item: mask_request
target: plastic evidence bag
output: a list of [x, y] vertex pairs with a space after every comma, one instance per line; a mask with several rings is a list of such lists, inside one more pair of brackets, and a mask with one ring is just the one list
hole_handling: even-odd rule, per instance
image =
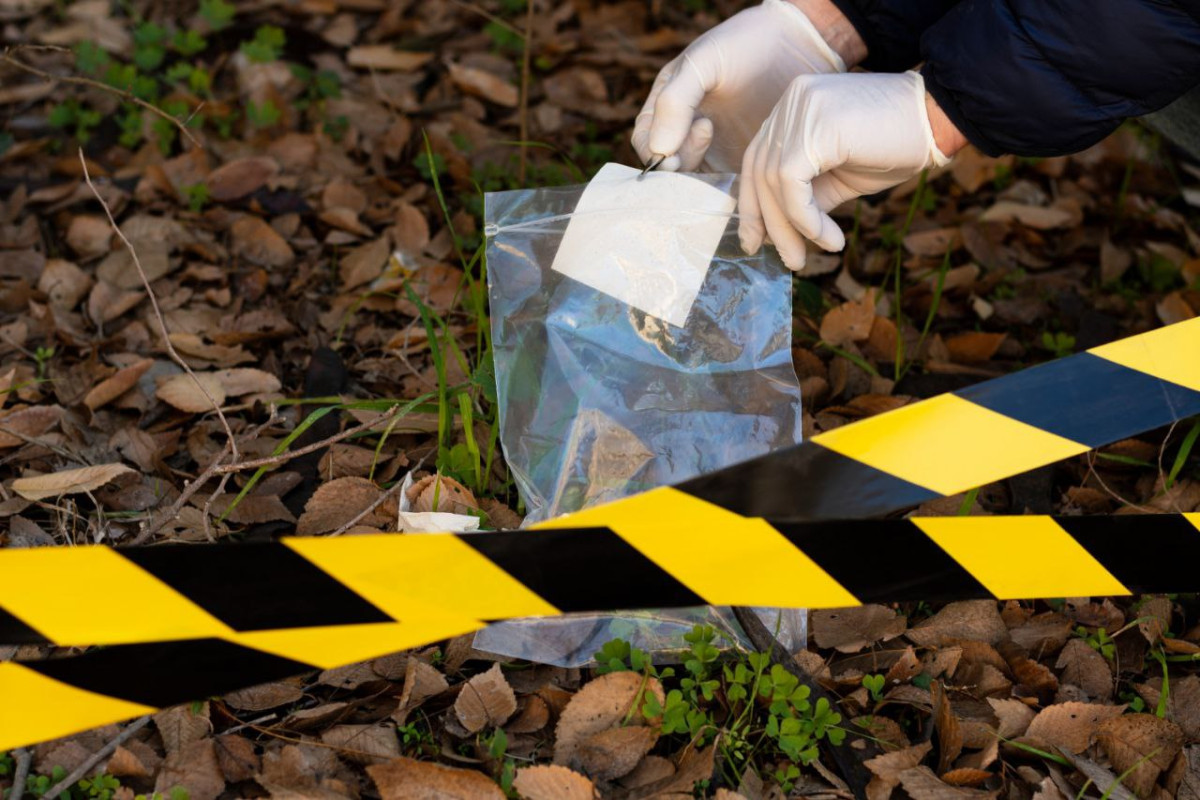
[[[801, 441], [800, 387], [791, 360], [791, 276], [771, 249], [746, 257], [738, 244], [733, 175], [640, 174], [640, 170], [609, 163], [586, 185], [490, 193], [485, 196], [486, 253], [502, 447], [527, 511], [526, 525], [719, 469]], [[622, 638], [662, 659], [681, 647], [682, 635], [701, 622], [715, 625], [724, 646], [751, 646], [728, 609], [701, 608], [614, 615], [589, 614], [495, 624], [477, 634], [474, 647], [490, 653], [562, 666], [583, 666], [609, 639]], [[804, 610], [758, 611], [786, 648], [795, 651], [806, 646]]]

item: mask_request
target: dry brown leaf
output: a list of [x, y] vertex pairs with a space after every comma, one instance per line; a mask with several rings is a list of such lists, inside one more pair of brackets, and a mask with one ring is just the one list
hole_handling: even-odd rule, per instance
[[350, 291], [370, 282], [380, 276], [390, 257], [390, 248], [386, 238], [379, 238], [349, 251], [342, 257], [339, 269], [342, 291]]
[[[1200, 676], [1192, 675], [1181, 677], [1170, 675], [1167, 702], [1167, 719], [1178, 725], [1190, 741], [1200, 740]], [[1162, 696], [1162, 678], [1154, 678], [1135, 687], [1149, 708], [1156, 708]]]
[[[378, 499], [383, 490], [366, 478], [346, 477], [323, 483], [308, 501], [297, 523], [297, 535], [314, 535], [334, 531], [351, 520]], [[394, 502], [385, 502], [361, 520], [363, 524], [384, 527], [395, 520], [396, 506]]]
[[965, 787], [977, 787], [982, 785], [988, 778], [992, 777], [992, 773], [982, 769], [966, 767], [951, 770], [942, 774], [941, 779], [946, 783], [952, 786]]
[[191, 704], [176, 706], [157, 713], [153, 716], [153, 721], [163, 741], [168, 755], [179, 751], [189, 743], [200, 740], [211, 732], [210, 709], [208, 702], [204, 702], [198, 710], [194, 710]]
[[867, 800], [887, 800], [891, 795], [895, 787], [899, 785], [899, 776], [904, 772], [919, 765], [933, 747], [928, 741], [917, 745], [893, 752], [884, 754], [865, 761], [864, 765], [874, 776], [866, 788]]
[[486, 513], [489, 526], [499, 530], [511, 530], [520, 528], [523, 523], [524, 518], [500, 501], [494, 498], [484, 498], [479, 501], [481, 510]]
[[894, 610], [878, 604], [869, 604], [853, 608], [813, 610], [812, 615], [812, 628], [815, 641], [820, 648], [833, 648], [845, 653], [853, 653], [878, 642], [891, 640], [906, 630], [906, 619]]
[[214, 742], [210, 737], [187, 744], [167, 757], [156, 779], [155, 791], [167, 796], [175, 786], [186, 790], [190, 800], [215, 800], [224, 792], [226, 783], [218, 762]]
[[1176, 792], [1176, 800], [1200, 800], [1200, 745], [1194, 745], [1186, 748], [1180, 756], [1182, 773]]
[[345, 56], [348, 66], [385, 71], [413, 71], [425, 65], [434, 57], [434, 53], [402, 51], [396, 50], [389, 45], [367, 45], [351, 48]]
[[1119, 716], [1123, 713], [1125, 706], [1102, 705], [1077, 702], [1067, 702], [1049, 706], [1041, 710], [1030, 723], [1024, 736], [1052, 745], [1065, 753], [1078, 754], [1087, 748], [1100, 725], [1106, 721]]
[[214, 737], [215, 750], [221, 771], [227, 782], [236, 783], [253, 779], [261, 770], [261, 760], [256, 752], [254, 743], [245, 737], [234, 734], [225, 734]]
[[1070, 636], [1073, 625], [1069, 618], [1059, 612], [1046, 612], [1032, 616], [1022, 623], [1011, 629], [1010, 636], [1014, 642], [1039, 657], [1051, 654], [1062, 648]]
[[97, 281], [89, 294], [87, 308], [90, 319], [101, 325], [114, 321], [139, 304], [145, 295], [142, 291], [126, 291], [104, 281]]
[[1055, 666], [1062, 671], [1060, 675], [1060, 681], [1078, 686], [1092, 699], [1107, 700], [1112, 697], [1114, 680], [1111, 668], [1105, 658], [1082, 639], [1076, 638], [1067, 642], [1059, 656]]
[[405, 666], [404, 681], [398, 708], [393, 716], [402, 723], [406, 715], [427, 699], [448, 690], [449, 684], [445, 677], [433, 667], [417, 658], [409, 658]]
[[941, 774], [947, 771], [962, 751], [964, 740], [964, 735], [942, 683], [934, 680], [930, 687], [935, 725], [939, 743], [939, 763], [937, 772]]
[[876, 714], [870, 714], [856, 717], [851, 720], [853, 725], [852, 730], [859, 730], [889, 746], [881, 748], [886, 751], [909, 747], [911, 743], [899, 724], [891, 718]]
[[375, 724], [359, 724], [337, 725], [321, 732], [320, 737], [323, 742], [338, 749], [343, 756], [358, 764], [378, 764], [386, 762], [401, 755], [400, 743], [394, 724], [377, 723]]
[[634, 769], [658, 739], [657, 729], [646, 726], [630, 726], [608, 729], [595, 734], [580, 743], [575, 760], [584, 773], [596, 780], [605, 781], [622, 777]]
[[454, 479], [447, 476], [429, 475], [413, 484], [407, 491], [412, 510], [416, 512], [436, 511], [463, 514], [478, 509], [479, 503], [469, 489]]
[[998, 611], [996, 602], [991, 600], [975, 600], [949, 603], [932, 617], [906, 632], [906, 636], [917, 645], [926, 646], [949, 644], [953, 639], [978, 640], [993, 645], [1007, 637], [1008, 632]]
[[119, 370], [92, 388], [84, 398], [83, 402], [86, 407], [93, 411], [113, 401], [135, 386], [140, 378], [154, 363], [153, 359], [143, 359]]
[[1029, 706], [1019, 700], [1010, 698], [1005, 699], [987, 698], [987, 702], [991, 705], [994, 712], [999, 721], [997, 733], [1001, 737], [1009, 739], [1024, 735], [1036, 714]]
[[1151, 645], [1155, 645], [1162, 639], [1163, 635], [1170, 627], [1173, 604], [1170, 599], [1163, 597], [1153, 597], [1142, 603], [1137, 611], [1138, 627], [1146, 639]]
[[463, 91], [502, 106], [514, 107], [518, 105], [519, 93], [516, 87], [497, 76], [480, 69], [450, 62], [447, 66], [452, 81]]
[[967, 146], [960, 151], [949, 166], [954, 181], [969, 194], [973, 194], [985, 184], [991, 182], [996, 176], [998, 168], [1010, 169], [1015, 159], [1010, 155], [994, 158], [984, 155], [972, 146]]
[[237, 397], [248, 394], [271, 393], [279, 391], [282, 385], [279, 379], [270, 373], [254, 368], [235, 368], [222, 370], [212, 373], [219, 382], [227, 397]]
[[538, 765], [519, 769], [513, 782], [513, 786], [525, 800], [595, 800], [599, 795], [592, 781], [586, 777], [565, 767], [557, 765]]
[[451, 768], [438, 764], [401, 757], [387, 763], [367, 766], [366, 770], [378, 789], [382, 800], [505, 800], [505, 795], [495, 783], [479, 772], [472, 770]]
[[826, 313], [821, 322], [820, 335], [823, 342], [838, 347], [844, 347], [848, 344], [867, 339], [870, 335], [875, 317], [875, 294], [873, 290], [868, 290], [859, 299], [846, 302]]
[[523, 699], [519, 714], [505, 727], [509, 733], [533, 733], [541, 730], [549, 723], [550, 715], [549, 707], [543, 698], [537, 695], [529, 695]]
[[222, 515], [235, 524], [247, 524], [251, 525], [274, 521], [296, 522], [296, 518], [277, 494], [254, 494], [243, 497], [235, 506], [231, 505], [238, 495], [231, 493], [224, 493], [213, 498], [212, 511], [217, 514]]
[[278, 268], [290, 265], [296, 256], [284, 238], [262, 219], [254, 216], [245, 216], [235, 222], [230, 229], [231, 239], [231, 250], [233, 254], [253, 264], [269, 268]]
[[948, 251], [956, 249], [962, 245], [961, 233], [957, 227], [944, 228], [921, 231], [908, 234], [903, 241], [904, 248], [910, 253], [920, 256], [941, 257]]
[[652, 678], [647, 681], [640, 674], [633, 672], [614, 672], [599, 677], [586, 684], [571, 700], [560, 716], [556, 731], [554, 763], [562, 765], [573, 763], [582, 743], [595, 734], [621, 724], [633, 708], [629, 722], [637, 725], [645, 721], [639, 710], [645, 690], [650, 690], [662, 703], [666, 700], [660, 682]]
[[280, 171], [279, 165], [272, 157], [256, 156], [233, 160], [210, 173], [205, 182], [212, 200], [216, 202], [227, 202], [237, 200], [253, 193], [263, 186]]
[[292, 703], [303, 697], [304, 693], [300, 686], [294, 683], [286, 682], [270, 682], [229, 693], [224, 696], [225, 703], [235, 709], [246, 711], [262, 711]]
[[1006, 200], [996, 202], [979, 217], [980, 222], [1019, 222], [1025, 226], [1039, 230], [1046, 230], [1068, 226], [1072, 222], [1074, 215], [1069, 209], [1028, 205]]
[[645, 757], [635, 769], [620, 779], [618, 783], [627, 789], [633, 789], [656, 784], [660, 784], [675, 774], [676, 766], [671, 760], [660, 756], [651, 755]]
[[221, 366], [230, 366], [256, 360], [252, 354], [239, 345], [231, 346], [219, 345], [208, 342], [197, 334], [185, 332], [176, 332], [168, 334], [171, 343], [181, 354], [205, 361], [213, 362]]
[[72, 310], [86, 296], [93, 283], [91, 276], [71, 262], [60, 259], [47, 259], [37, 283], [38, 290], [46, 294], [50, 305], [63, 310]]
[[89, 260], [105, 254], [109, 252], [111, 240], [114, 234], [106, 218], [96, 215], [78, 215], [72, 218], [65, 237], [66, 242], [82, 259]]
[[944, 341], [952, 360], [961, 364], [976, 364], [985, 362], [991, 359], [1006, 339], [1007, 334], [1001, 333], [991, 333], [970, 331], [946, 337]]
[[[96, 269], [96, 277], [101, 282], [109, 284], [123, 290], [132, 290], [141, 288], [145, 285], [128, 248], [122, 247], [106, 256]], [[138, 253], [138, 259], [147, 280], [153, 282], [168, 274], [172, 268], [170, 257], [170, 245], [161, 239], [139, 238], [131, 238], [130, 242]]]
[[170, 376], [161, 382], [156, 391], [156, 397], [177, 409], [189, 413], [203, 413], [213, 411], [214, 405], [223, 406], [226, 399], [226, 392], [219, 377], [214, 373], [203, 373], [180, 373]]
[[517, 705], [514, 691], [505, 678], [499, 664], [495, 663], [490, 669], [471, 678], [462, 688], [454, 705], [454, 711], [459, 721], [468, 732], [475, 733], [487, 727], [500, 727], [515, 713]]
[[0, 417], [0, 449], [16, 447], [26, 444], [26, 438], [37, 438], [58, 423], [62, 416], [63, 410], [60, 406], [34, 406], [16, 409]]
[[111, 463], [61, 471], [33, 477], [16, 479], [12, 484], [12, 488], [19, 496], [35, 501], [57, 496], [94, 491], [122, 475], [135, 473], [132, 469], [120, 463]]
[[1195, 318], [1197, 311], [1186, 301], [1181, 291], [1174, 291], [1162, 298], [1156, 305], [1157, 316], [1163, 324], [1169, 325]]
[[118, 778], [145, 778], [150, 777], [151, 773], [147, 766], [136, 754], [122, 746], [118, 746], [109, 759], [104, 771]]
[[899, 777], [900, 783], [913, 800], [971, 800], [996, 797], [995, 792], [951, 786], [942, 781], [927, 767], [920, 766], [902, 772]]
[[1182, 747], [1184, 736], [1179, 727], [1152, 714], [1126, 714], [1106, 720], [1097, 728], [1096, 737], [1116, 772], [1120, 775], [1132, 770], [1123, 780], [1123, 785], [1140, 797], [1149, 797], [1161, 773], [1169, 768]]

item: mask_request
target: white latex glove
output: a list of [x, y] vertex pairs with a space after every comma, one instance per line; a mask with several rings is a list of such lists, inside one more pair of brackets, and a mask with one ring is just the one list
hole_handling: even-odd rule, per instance
[[635, 123], [631, 144], [644, 163], [667, 155], [658, 169], [694, 171], [703, 163], [712, 172], [737, 172], [746, 147], [792, 80], [801, 74], [843, 72], [847, 69], [841, 57], [829, 46], [806, 15], [786, 0], [766, 0], [760, 5], [742, 11], [699, 37], [661, 70]]
[[740, 243], [747, 253], [757, 252], [768, 235], [788, 268], [802, 271], [806, 258], [804, 237], [826, 251], [839, 251], [845, 246], [845, 235], [827, 212], [848, 200], [894, 187], [929, 167], [945, 165], [949, 159], [937, 148], [926, 109], [923, 78], [916, 72], [898, 74], [860, 74], [801, 76], [794, 80], [748, 148], [743, 161], [738, 210]]

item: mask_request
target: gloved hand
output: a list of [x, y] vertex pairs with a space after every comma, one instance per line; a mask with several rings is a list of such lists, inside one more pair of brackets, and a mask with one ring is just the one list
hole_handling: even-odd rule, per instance
[[800, 74], [845, 72], [844, 60], [828, 45], [808, 16], [786, 0], [766, 0], [760, 5], [742, 11], [699, 37], [661, 70], [635, 123], [632, 145], [644, 164], [659, 156], [667, 156], [658, 169], [694, 171], [703, 163], [712, 171], [737, 172], [746, 147], [792, 80]]
[[950, 159], [937, 148], [926, 108], [924, 81], [917, 72], [898, 74], [804, 75], [792, 82], [748, 148], [743, 161], [738, 208], [740, 241], [747, 254], [757, 252], [767, 234], [788, 267], [799, 272], [805, 265], [805, 237], [826, 251], [840, 251], [845, 245], [845, 235], [827, 212], [849, 199], [882, 191], [919, 174], [923, 169], [947, 163]]

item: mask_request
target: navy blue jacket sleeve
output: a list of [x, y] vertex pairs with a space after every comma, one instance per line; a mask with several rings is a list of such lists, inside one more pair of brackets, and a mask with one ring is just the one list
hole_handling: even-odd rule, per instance
[[879, 72], [897, 72], [912, 68], [920, 59], [920, 41], [923, 33], [959, 0], [832, 0], [849, 20], [863, 39], [868, 49], [868, 55], [862, 66], [869, 70]]
[[925, 61], [922, 71], [929, 91], [972, 144], [989, 155], [1054, 156], [1080, 151], [1104, 138], [1125, 119], [1160, 109], [1200, 82], [1200, 0], [962, 0], [926, 30], [919, 45]]

